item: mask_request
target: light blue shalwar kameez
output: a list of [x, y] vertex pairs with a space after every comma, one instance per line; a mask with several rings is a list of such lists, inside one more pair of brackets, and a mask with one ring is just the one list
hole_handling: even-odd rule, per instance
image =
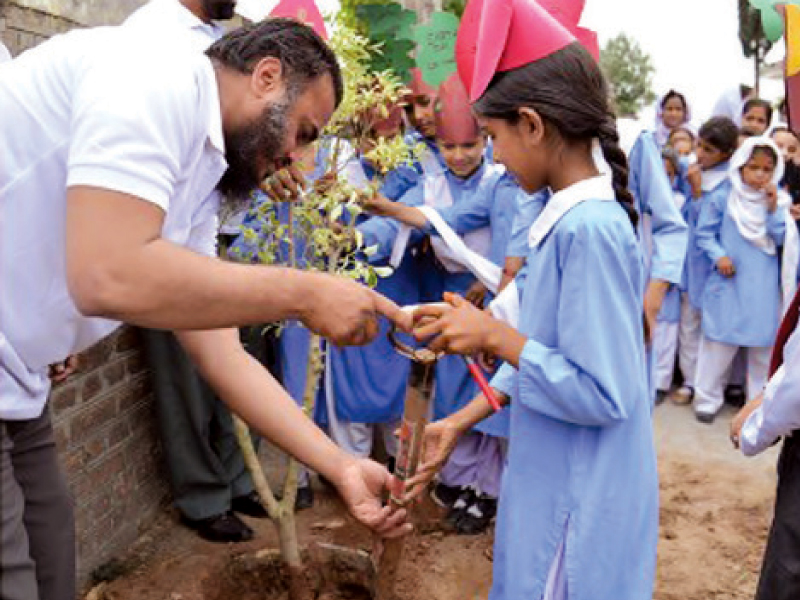
[[493, 379], [491, 384], [511, 396], [511, 430], [509, 460], [504, 480], [496, 532], [493, 585], [489, 600], [541, 600], [550, 569], [558, 558], [565, 573], [568, 600], [646, 600], [652, 597], [658, 527], [658, 488], [641, 316], [645, 278], [640, 247], [627, 215], [617, 203], [589, 199], [566, 213], [527, 258], [528, 273], [522, 297], [519, 330], [528, 338], [517, 371], [505, 364]]
[[[659, 148], [651, 132], [641, 132], [629, 155], [629, 188], [635, 200], [639, 219], [639, 237], [644, 252], [647, 281], [654, 280], [667, 281], [670, 285], [657, 320], [665, 323], [678, 322], [680, 310], [680, 293], [678, 287], [681, 282], [688, 241], [688, 229], [674, 200], [672, 187], [666, 173]], [[659, 353], [659, 347], [648, 348], [651, 397], [655, 399], [657, 384], [657, 371], [656, 358]], [[664, 342], [664, 336], [652, 331], [654, 342]]]

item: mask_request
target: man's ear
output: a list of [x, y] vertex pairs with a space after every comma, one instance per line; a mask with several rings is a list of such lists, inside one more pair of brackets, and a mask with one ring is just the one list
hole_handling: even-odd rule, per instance
[[274, 94], [277, 92], [282, 92], [285, 87], [284, 72], [283, 66], [280, 60], [274, 57], [264, 57], [255, 66], [251, 75], [251, 87], [258, 98]]
[[527, 107], [518, 108], [519, 120], [517, 124], [521, 135], [526, 144], [538, 146], [544, 142], [545, 138], [545, 131], [544, 122], [540, 115], [533, 108]]

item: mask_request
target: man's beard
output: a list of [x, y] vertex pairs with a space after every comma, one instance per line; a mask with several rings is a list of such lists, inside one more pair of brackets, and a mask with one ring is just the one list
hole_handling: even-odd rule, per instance
[[282, 156], [287, 130], [288, 100], [265, 106], [260, 116], [251, 123], [225, 134], [226, 157], [228, 168], [217, 185], [217, 189], [225, 195], [229, 204], [243, 205], [252, 191], [258, 188], [264, 174], [259, 171], [258, 164], [266, 161], [271, 169]]
[[202, 4], [205, 12], [210, 20], [228, 20], [234, 18], [234, 11], [236, 4], [236, 0], [203, 0]]

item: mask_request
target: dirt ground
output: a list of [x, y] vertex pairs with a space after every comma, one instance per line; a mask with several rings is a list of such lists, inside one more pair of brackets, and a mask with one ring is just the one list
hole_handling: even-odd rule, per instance
[[[727, 409], [713, 426], [697, 424], [689, 408], [666, 404], [657, 409], [655, 423], [660, 465], [662, 510], [656, 600], [743, 600], [752, 598], [771, 515], [774, 494], [776, 449], [750, 460], [733, 451], [728, 441], [727, 426], [733, 412]], [[256, 531], [256, 539], [245, 544], [221, 545], [205, 542], [178, 524], [172, 511], [166, 511], [128, 553], [106, 569], [104, 575], [114, 580], [95, 590], [94, 600], [207, 600], [218, 597], [225, 570], [236, 557], [276, 546], [276, 537], [270, 521], [247, 519]], [[399, 600], [477, 600], [487, 598], [491, 577], [491, 534], [465, 538], [443, 531], [437, 524], [435, 506], [426, 506], [418, 520], [418, 532], [408, 539], [398, 584]], [[315, 507], [298, 515], [301, 541], [318, 541], [371, 551], [371, 540], [367, 532], [349, 519], [336, 497], [327, 489], [318, 485]]]

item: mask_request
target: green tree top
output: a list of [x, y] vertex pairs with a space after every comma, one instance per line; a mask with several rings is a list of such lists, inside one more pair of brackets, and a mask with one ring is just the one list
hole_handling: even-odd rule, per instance
[[601, 67], [609, 83], [615, 105], [619, 116], [634, 116], [646, 105], [652, 103], [655, 99], [655, 95], [652, 90], [652, 78], [655, 70], [649, 55], [643, 51], [637, 41], [629, 37], [625, 33], [621, 33], [606, 43], [601, 52]]

